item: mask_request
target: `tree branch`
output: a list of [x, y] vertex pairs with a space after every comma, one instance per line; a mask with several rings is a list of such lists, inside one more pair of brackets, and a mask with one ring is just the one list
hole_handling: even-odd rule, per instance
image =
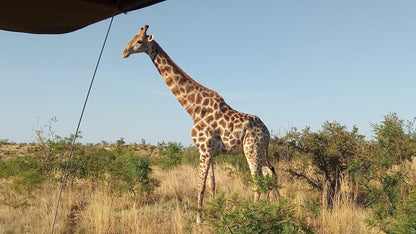
[[290, 173], [290, 174], [299, 178], [301, 178], [305, 179], [307, 183], [316, 188], [320, 191], [324, 190], [323, 189], [322, 185], [319, 184], [314, 181], [305, 175], [306, 174], [296, 172], [296, 171], [291, 170], [293, 169], [289, 169], [286, 171]]

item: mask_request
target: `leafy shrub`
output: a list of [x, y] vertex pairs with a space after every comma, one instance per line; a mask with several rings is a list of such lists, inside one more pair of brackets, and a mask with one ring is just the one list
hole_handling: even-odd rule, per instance
[[374, 127], [375, 137], [377, 141], [378, 151], [378, 158], [382, 166], [386, 169], [405, 160], [410, 160], [412, 156], [416, 156], [416, 131], [413, 127], [414, 122], [409, 121], [406, 125], [404, 120], [400, 119], [396, 113], [392, 113], [385, 116], [383, 121], [379, 124], [375, 124]]
[[[74, 133], [69, 135], [71, 136], [63, 138], [55, 133], [53, 129], [53, 123], [57, 122], [57, 117], [52, 117], [44, 127], [35, 130], [37, 144], [34, 145], [32, 150], [34, 151], [36, 156], [41, 164], [44, 172], [51, 173], [59, 165], [60, 161], [65, 154], [70, 152], [71, 147], [75, 137]], [[79, 131], [76, 138], [82, 138]]]
[[228, 155], [222, 154], [217, 156], [213, 159], [215, 164], [223, 164], [232, 165], [232, 169], [227, 167], [228, 174], [231, 176], [238, 175], [244, 185], [249, 186], [253, 186], [255, 190], [259, 187], [256, 184], [256, 182], [251, 175], [250, 170], [248, 163], [246, 159], [242, 154], [234, 155]]
[[[137, 155], [133, 148], [127, 146], [119, 145], [114, 149], [109, 150], [99, 147], [91, 146], [79, 148], [71, 160], [67, 172], [68, 179], [72, 179], [79, 178], [97, 180], [107, 180], [113, 188], [115, 192], [122, 193], [129, 191], [136, 195], [148, 195], [159, 185], [159, 181], [149, 176], [151, 172], [150, 164], [150, 160], [146, 158]], [[59, 169], [64, 172], [66, 166], [66, 162], [61, 162]]]
[[144, 158], [136, 156], [137, 157], [130, 157], [126, 166], [127, 172], [123, 178], [127, 185], [129, 189], [136, 193], [138, 192], [142, 194], [150, 194], [159, 184], [158, 180], [150, 177], [149, 175], [152, 171], [150, 167], [150, 161]]
[[160, 157], [157, 161], [158, 165], [164, 170], [173, 168], [177, 166], [181, 163], [184, 156], [183, 150], [183, 146], [179, 143], [171, 142], [169, 142], [165, 150], [160, 153]]
[[370, 225], [377, 226], [385, 230], [390, 224], [391, 219], [397, 217], [397, 207], [401, 200], [403, 195], [401, 193], [406, 186], [404, 179], [404, 175], [402, 170], [400, 170], [391, 175], [386, 175], [382, 178], [382, 182], [381, 186], [369, 186], [368, 191], [366, 195], [368, 200], [368, 204], [372, 209], [373, 216], [369, 221]]
[[254, 204], [251, 202], [244, 201], [236, 196], [234, 196], [231, 200], [225, 199], [223, 195], [207, 203], [207, 207], [204, 211], [204, 216], [207, 220], [211, 228], [217, 233], [312, 233], [312, 229], [299, 217], [296, 215], [295, 206], [284, 200], [279, 200], [278, 202], [270, 203], [259, 202]]
[[387, 175], [384, 181], [385, 183], [380, 188], [371, 190], [370, 197], [374, 199], [373, 203], [369, 206], [372, 208], [372, 215], [368, 220], [369, 224], [377, 227], [387, 233], [416, 233], [416, 191], [414, 188], [408, 191], [410, 185], [405, 182], [402, 170], [392, 175]]
[[372, 214], [368, 221], [370, 225], [375, 226], [388, 233], [412, 233], [410, 232], [403, 232], [398, 230], [412, 230], [407, 228], [412, 228], [408, 221], [416, 218], [409, 213], [408, 219], [404, 218], [403, 214], [407, 214], [406, 211], [412, 210], [414, 194], [410, 192], [415, 185], [409, 181], [409, 171], [404, 166], [406, 162], [416, 155], [416, 132], [413, 126], [413, 122], [408, 121], [407, 124], [394, 113], [385, 116], [383, 121], [379, 124], [374, 124], [375, 141], [366, 143], [366, 153], [362, 155], [352, 162], [349, 171], [355, 181], [359, 183], [360, 188], [359, 201], [371, 209]]
[[24, 157], [16, 157], [5, 161], [1, 160], [0, 163], [0, 178], [8, 178], [12, 177], [14, 182], [14, 187], [16, 191], [21, 192], [25, 191], [30, 192], [39, 187], [42, 182], [46, 179], [45, 175], [42, 172], [42, 167], [35, 158], [28, 156]]
[[199, 165], [199, 156], [200, 156], [198, 148], [195, 146], [190, 146], [183, 149], [183, 157], [182, 161], [183, 163], [187, 163], [195, 165]]
[[280, 187], [277, 180], [274, 176], [275, 175], [266, 174], [268, 175], [260, 176], [256, 176], [254, 179], [255, 191], [258, 192], [263, 193], [267, 193], [270, 191], [275, 190], [277, 191]]
[[[113, 152], [104, 149], [100, 147], [90, 146], [88, 147], [83, 147], [77, 150], [72, 158], [68, 167], [68, 179], [80, 178], [99, 179], [104, 179], [108, 172], [111, 161], [114, 160], [115, 156]], [[60, 165], [60, 170], [64, 171], [66, 166], [66, 162], [62, 162]]]
[[237, 155], [220, 155], [214, 158], [215, 162], [218, 163], [224, 163], [229, 164], [235, 167], [238, 173], [247, 174], [251, 175], [250, 174], [250, 171], [248, 163], [245, 157], [241, 154]]
[[[311, 185], [316, 188], [322, 193], [327, 185], [327, 196], [328, 205], [331, 206], [334, 197], [339, 190], [340, 181], [344, 173], [346, 173], [352, 162], [357, 156], [361, 150], [361, 146], [364, 141], [364, 136], [358, 134], [358, 130], [355, 126], [352, 131], [348, 131], [346, 127], [335, 122], [325, 122], [322, 126], [322, 130], [315, 132], [311, 132], [309, 128], [305, 128], [303, 131], [299, 132], [295, 129], [290, 132], [281, 140], [273, 140], [278, 147], [274, 154], [280, 158], [291, 159], [295, 159], [303, 163], [302, 167], [297, 169], [289, 168], [288, 171], [292, 175], [305, 180]], [[314, 170], [314, 174], [308, 173], [305, 169], [306, 162], [313, 166]]]
[[397, 214], [397, 218], [393, 221], [391, 226], [386, 230], [386, 233], [416, 233], [416, 189], [413, 189], [410, 194], [402, 203], [398, 205]]
[[109, 169], [109, 172], [111, 176], [111, 181], [114, 187], [117, 188], [120, 193], [127, 191], [131, 191], [134, 194], [147, 195], [151, 193], [159, 184], [158, 180], [149, 176], [151, 172], [150, 164], [150, 160], [146, 158], [138, 156], [135, 154], [134, 150], [128, 147], [126, 148], [119, 148], [119, 147], [115, 149], [116, 155], [113, 161], [112, 159]]

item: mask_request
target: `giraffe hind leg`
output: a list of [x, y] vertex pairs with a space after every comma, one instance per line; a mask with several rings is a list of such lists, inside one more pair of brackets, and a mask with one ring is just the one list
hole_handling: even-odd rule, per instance
[[[253, 180], [255, 181], [259, 179], [262, 179], [264, 175], [269, 175], [273, 178], [277, 179], [274, 169], [268, 162], [266, 158], [266, 155], [268, 151], [268, 145], [269, 139], [266, 134], [263, 134], [262, 131], [258, 131], [255, 127], [252, 132], [248, 132], [244, 140], [244, 146], [243, 150], [248, 162]], [[260, 199], [261, 191], [260, 193], [259, 188], [255, 187], [254, 201], [256, 202]], [[269, 187], [268, 190], [267, 197], [269, 201], [269, 194], [271, 194], [271, 190]]]
[[273, 166], [267, 165], [268, 166], [263, 166], [262, 169], [263, 176], [268, 176], [274, 180], [275, 181], [271, 183], [273, 184], [268, 184], [268, 190], [266, 196], [266, 200], [269, 202], [277, 200], [279, 197], [280, 199], [280, 194], [278, 188], [277, 180], [277, 176], [275, 172], [275, 170]]
[[215, 181], [214, 168], [213, 163], [214, 165], [213, 158], [210, 162], [210, 164], [209, 168], [207, 185], [210, 190], [211, 190], [212, 196], [214, 199], [216, 195], [216, 188]]
[[[254, 144], [253, 140], [247, 137], [245, 140], [244, 147], [244, 154], [246, 157], [250, 169], [251, 175], [254, 181], [256, 181], [258, 176], [263, 176], [262, 170], [261, 159], [261, 155], [256, 144]], [[261, 193], [256, 188], [254, 192], [254, 202], [257, 202], [260, 198]]]

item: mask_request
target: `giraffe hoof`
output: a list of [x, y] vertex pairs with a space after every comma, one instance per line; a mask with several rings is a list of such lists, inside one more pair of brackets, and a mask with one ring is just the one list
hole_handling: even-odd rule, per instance
[[202, 214], [198, 214], [197, 217], [197, 225], [201, 225], [202, 223]]

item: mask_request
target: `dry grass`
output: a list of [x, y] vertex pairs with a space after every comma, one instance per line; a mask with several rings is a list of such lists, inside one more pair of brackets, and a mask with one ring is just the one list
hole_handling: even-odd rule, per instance
[[[4, 179], [0, 181], [1, 192], [0, 219], [0, 231], [4, 233], [43, 233], [50, 228], [53, 218], [54, 207], [57, 205], [53, 204], [57, 197], [57, 194], [50, 191], [56, 191], [56, 188], [50, 184], [46, 184], [33, 194], [33, 197], [27, 197], [30, 195], [23, 193], [18, 193], [9, 188], [12, 187], [10, 182]], [[29, 202], [25, 205], [22, 205], [22, 202], [27, 200]], [[63, 215], [65, 215], [67, 209], [63, 208]], [[66, 207], [68, 203], [61, 203]], [[66, 222], [65, 218], [60, 220]]]
[[28, 152], [33, 148], [34, 144], [22, 144], [4, 143], [0, 142], [0, 158], [5, 159], [7, 159], [15, 156], [16, 155], [23, 155], [23, 154]]
[[[195, 233], [199, 230], [195, 227], [196, 205], [197, 168], [190, 165], [180, 165], [179, 167], [166, 171], [155, 167], [152, 175], [161, 181], [160, 187], [155, 190], [152, 196], [145, 199], [134, 198], [131, 194], [118, 195], [111, 192], [109, 186], [103, 182], [94, 182], [87, 180], [76, 180], [66, 186], [62, 198], [55, 228], [55, 233]], [[17, 193], [12, 190], [10, 181], [2, 180], [0, 184], [1, 197], [0, 212], [0, 233], [50, 233], [58, 194], [59, 183], [45, 183], [30, 196], [26, 194]], [[333, 209], [322, 208], [319, 215], [315, 218], [309, 218], [308, 221], [318, 233], [378, 233], [369, 228], [364, 221], [367, 216], [367, 211], [355, 204], [353, 195], [355, 187], [345, 178], [343, 182], [343, 191], [335, 201]], [[241, 178], [232, 173], [232, 167], [224, 165], [217, 165], [215, 173], [218, 191], [223, 192], [227, 197], [237, 193], [243, 198], [252, 199], [250, 188], [243, 184]], [[309, 197], [316, 196], [308, 185], [298, 180], [294, 180], [281, 174], [280, 182], [282, 186], [279, 194], [302, 206]], [[198, 232], [209, 233], [208, 227], [203, 227]], [[27, 205], [18, 206], [24, 200], [28, 201]], [[206, 198], [210, 200], [211, 194], [207, 192]]]
[[[380, 231], [368, 226], [365, 221], [368, 217], [368, 211], [357, 205], [356, 198], [358, 191], [357, 185], [352, 184], [348, 178], [344, 177], [341, 181], [341, 188], [334, 200], [332, 210], [324, 206], [321, 210], [320, 217], [316, 221], [316, 230], [320, 233], [358, 233], [380, 233]], [[322, 204], [327, 204], [327, 200], [326, 192], [325, 190], [321, 197]]]

